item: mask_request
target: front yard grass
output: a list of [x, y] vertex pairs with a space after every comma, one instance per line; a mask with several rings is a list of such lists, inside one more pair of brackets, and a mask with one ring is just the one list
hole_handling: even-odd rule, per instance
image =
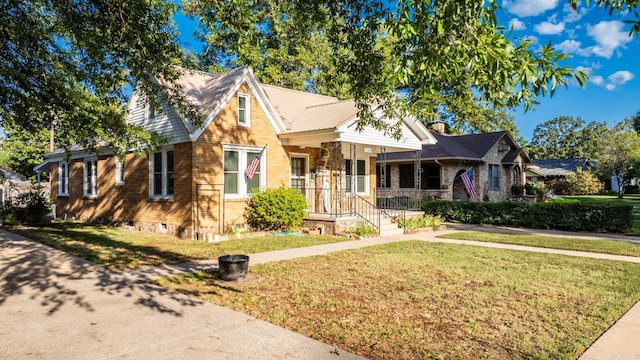
[[640, 257], [640, 244], [636, 243], [630, 243], [621, 241], [582, 239], [536, 235], [514, 234], [507, 234], [490, 232], [474, 231], [465, 231], [440, 235], [437, 237], [442, 238], [488, 242], [522, 245], [546, 248], [582, 251], [618, 255], [633, 256]]
[[640, 265], [620, 262], [417, 241], [407, 241], [313, 257], [250, 266], [250, 277], [238, 283], [221, 282], [212, 274], [203, 272], [158, 280], [161, 285], [248, 314], [340, 348], [375, 359], [453, 358], [458, 359], [503, 358], [575, 359], [604, 331], [640, 299]]
[[112, 269], [122, 270], [167, 264], [183, 263], [207, 259], [214, 259], [221, 255], [237, 253], [247, 254], [351, 240], [347, 238], [324, 236], [276, 236], [258, 237], [209, 243], [201, 241], [187, 240], [161, 234], [140, 232], [109, 226], [91, 225], [73, 222], [64, 222], [38, 227], [12, 227], [7, 230]]

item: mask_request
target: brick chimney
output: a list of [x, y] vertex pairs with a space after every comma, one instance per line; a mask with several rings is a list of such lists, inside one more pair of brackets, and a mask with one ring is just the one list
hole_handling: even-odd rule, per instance
[[430, 123], [430, 129], [431, 129], [442, 134], [444, 134], [446, 133], [445, 128], [445, 123], [441, 121], [435, 121], [437, 122]]

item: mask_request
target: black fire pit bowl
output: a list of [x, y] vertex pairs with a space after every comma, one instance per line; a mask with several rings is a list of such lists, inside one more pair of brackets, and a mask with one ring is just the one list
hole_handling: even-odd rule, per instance
[[243, 279], [246, 277], [248, 272], [249, 256], [245, 255], [235, 254], [230, 255], [226, 255], [218, 257], [219, 271], [218, 276], [221, 280], [228, 281], [235, 281]]

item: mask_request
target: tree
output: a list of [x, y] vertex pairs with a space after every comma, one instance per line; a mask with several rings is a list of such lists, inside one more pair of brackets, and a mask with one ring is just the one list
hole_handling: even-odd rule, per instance
[[[49, 128], [54, 121], [65, 147], [77, 142], [91, 149], [100, 140], [122, 146], [136, 146], [139, 142], [150, 143], [155, 139], [140, 129], [125, 125], [123, 106], [134, 85], [149, 94], [156, 94], [161, 88], [160, 83], [168, 84], [179, 75], [171, 64], [184, 64], [188, 59], [177, 41], [177, 34], [171, 18], [177, 9], [173, 3], [159, 0], [47, 0], [10, 0], [0, 3], [0, 122], [31, 132]], [[171, 104], [183, 104], [178, 96], [163, 91]], [[192, 109], [181, 105], [186, 114], [193, 115]]]
[[[278, 35], [278, 45], [264, 47], [272, 50], [276, 59], [290, 53], [300, 33], [325, 37], [333, 61], [328, 78], [322, 84], [335, 80], [356, 99], [360, 112], [360, 128], [366, 124], [385, 129], [385, 122], [373, 112], [372, 105], [391, 116], [401, 111], [421, 112], [413, 106], [433, 98], [450, 96], [462, 103], [477, 99], [487, 103], [490, 109], [507, 109], [523, 103], [526, 110], [535, 104], [537, 97], [550, 94], [573, 79], [584, 85], [587, 74], [560, 64], [567, 56], [554, 50], [551, 44], [539, 47], [529, 40], [512, 38], [510, 32], [497, 24], [496, 13], [501, 10], [494, 0], [428, 1], [401, 0], [397, 3], [380, 0], [323, 1], [319, 0], [256, 1], [276, 8], [280, 17], [272, 25]], [[0, 122], [9, 121], [27, 130], [46, 128], [57, 118], [57, 130], [66, 134], [64, 142], [68, 145], [72, 140], [91, 147], [100, 139], [118, 146], [137, 146], [141, 142], [153, 142], [153, 137], [124, 123], [123, 104], [134, 85], [145, 92], [153, 103], [156, 95], [198, 124], [197, 111], [181, 100], [179, 91], [161, 91], [173, 87], [179, 72], [173, 65], [194, 65], [179, 46], [172, 18], [176, 9], [175, 2], [166, 0], [7, 0], [0, 5]], [[218, 13], [210, 13], [223, 25], [245, 20], [245, 26], [233, 36], [252, 36], [255, 24], [264, 24], [252, 17], [267, 17], [266, 10], [252, 8], [240, 0], [193, 0], [194, 5], [206, 9], [218, 4], [247, 9], [239, 19], [224, 18]], [[640, 22], [634, 10], [639, 6], [635, 0], [600, 0], [595, 5], [612, 13], [633, 12], [636, 16], [632, 29], [633, 34], [640, 34]], [[422, 112], [423, 118], [437, 117], [437, 108], [431, 107], [431, 111]], [[399, 137], [399, 123], [388, 132]], [[568, 0], [576, 8], [578, 0]], [[282, 41], [285, 33], [292, 41]], [[302, 54], [309, 49], [296, 49]], [[206, 10], [200, 16], [207, 18]]]
[[638, 110], [635, 115], [631, 118], [633, 128], [639, 135], [640, 133], [640, 110]]
[[16, 126], [9, 126], [4, 129], [6, 137], [1, 144], [2, 152], [3, 164], [12, 170], [29, 177], [35, 175], [33, 167], [37, 165], [43, 161], [43, 154], [49, 149], [50, 133], [48, 129], [41, 129], [35, 132], [30, 132]]
[[601, 140], [607, 132], [606, 124], [593, 121], [587, 124], [580, 118], [575, 118], [568, 116], [561, 116], [537, 125], [534, 131], [532, 140], [527, 147], [530, 154], [534, 159], [548, 158], [552, 159], [563, 158], [578, 158], [597, 159], [599, 155]]
[[597, 165], [598, 172], [602, 178], [609, 178], [612, 176], [617, 180], [618, 188], [618, 197], [623, 199], [625, 187], [630, 184], [631, 179], [640, 176], [640, 135], [634, 131], [632, 121], [629, 119], [625, 121], [617, 124], [607, 133], [602, 144], [603, 149]]
[[185, 13], [199, 18], [201, 32], [195, 36], [206, 44], [206, 50], [200, 57], [203, 64], [212, 72], [226, 71], [242, 65], [249, 65], [264, 83], [302, 91], [319, 92], [329, 96], [348, 97], [348, 89], [335, 71], [331, 46], [325, 32], [326, 22], [318, 22], [304, 31], [300, 31], [299, 26], [307, 21], [308, 15], [293, 8], [295, 1], [256, 0], [251, 2], [241, 1], [188, 1], [185, 5]]

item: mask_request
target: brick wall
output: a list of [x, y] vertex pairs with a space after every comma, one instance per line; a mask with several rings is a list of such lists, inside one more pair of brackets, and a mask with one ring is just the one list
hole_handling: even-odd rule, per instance
[[[248, 145], [260, 147], [267, 145], [266, 155], [262, 161], [266, 161], [266, 188], [272, 188], [290, 185], [290, 162], [286, 152], [282, 147], [272, 125], [248, 86], [245, 84], [240, 87], [239, 92], [250, 94], [250, 126], [238, 126], [238, 95], [234, 95], [209, 126], [193, 144], [193, 152], [192, 159], [193, 181], [191, 191], [195, 201], [196, 191], [196, 184], [199, 184], [198, 213], [198, 218], [201, 231], [219, 232], [218, 228], [224, 230], [230, 227], [242, 227], [245, 221], [243, 216], [247, 198], [233, 199], [227, 199], [222, 210], [220, 199], [224, 199], [223, 190], [223, 144], [232, 145]], [[194, 205], [194, 214], [196, 210]]]

